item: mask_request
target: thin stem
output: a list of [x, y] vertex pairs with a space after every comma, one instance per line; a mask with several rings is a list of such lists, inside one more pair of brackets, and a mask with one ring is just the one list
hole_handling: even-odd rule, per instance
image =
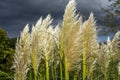
[[108, 80], [107, 74], [105, 72], [105, 80]]
[[46, 58], [46, 62], [45, 60], [46, 64], [46, 80], [49, 80], [49, 64], [47, 55], [45, 56]]
[[86, 52], [84, 50], [83, 55], [83, 65], [82, 63], [83, 67], [83, 80], [87, 79], [86, 78]]
[[74, 80], [77, 80], [77, 73], [75, 72], [74, 76]]
[[65, 56], [65, 65], [64, 63], [65, 67], [65, 80], [69, 80], [69, 76], [68, 67], [67, 58]]
[[62, 48], [60, 44], [60, 80], [63, 80], [62, 76], [63, 78], [62, 69], [63, 71], [62, 66], [62, 59], [63, 57]]
[[54, 72], [55, 78], [54, 76], [55, 80], [57, 80], [56, 68], [55, 64], [53, 67], [54, 67]]

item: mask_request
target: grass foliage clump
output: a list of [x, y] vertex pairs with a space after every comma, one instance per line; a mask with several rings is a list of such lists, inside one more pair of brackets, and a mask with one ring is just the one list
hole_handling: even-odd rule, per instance
[[14, 61], [13, 68], [15, 69], [15, 73], [14, 78], [16, 80], [120, 80], [120, 40], [119, 42], [120, 36], [120, 32], [118, 31], [115, 35], [112, 41], [108, 37], [108, 39], [106, 44], [99, 44], [96, 36], [97, 34], [95, 22], [93, 15], [93, 13], [91, 13], [88, 19], [89, 20], [84, 21], [83, 23], [82, 18], [83, 17], [78, 14], [76, 14], [76, 4], [75, 0], [70, 0], [67, 6], [66, 7], [64, 15], [62, 24], [56, 26], [52, 26], [51, 23], [52, 23], [52, 19], [50, 15], [49, 15], [44, 19], [41, 17], [35, 25], [33, 25], [32, 29], [30, 32], [27, 24], [26, 26], [21, 34], [20, 39], [19, 37], [16, 44], [16, 48], [14, 56]]

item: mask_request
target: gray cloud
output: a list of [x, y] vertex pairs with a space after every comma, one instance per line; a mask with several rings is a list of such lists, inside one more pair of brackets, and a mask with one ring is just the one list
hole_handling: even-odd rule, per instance
[[[0, 0], [0, 27], [1, 27], [7, 30], [10, 37], [11, 35], [11, 37], [19, 35], [19, 31], [23, 29], [23, 28], [27, 23], [32, 24], [33, 24], [38, 20], [40, 16], [46, 17], [48, 15], [46, 14], [51, 14], [55, 21], [54, 22], [55, 25], [59, 20], [63, 19], [62, 18], [63, 13], [64, 15], [64, 11], [65, 7], [69, 1], [70, 0]], [[107, 0], [103, 1], [105, 0], [76, 0], [77, 4], [77, 9], [78, 11], [76, 12], [79, 12], [85, 16], [88, 16], [90, 12], [94, 12], [96, 18], [100, 17], [101, 13], [102, 13], [101, 9], [102, 7], [106, 7], [107, 3], [108, 4]]]

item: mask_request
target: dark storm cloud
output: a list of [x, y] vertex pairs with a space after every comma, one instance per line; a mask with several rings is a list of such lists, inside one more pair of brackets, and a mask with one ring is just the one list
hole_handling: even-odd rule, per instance
[[[69, 1], [70, 0], [0, 0], [0, 26], [8, 31], [9, 36], [14, 37], [12, 36], [16, 36], [18, 35], [20, 30], [22, 30], [24, 26], [28, 23], [30, 24], [34, 24], [39, 18], [41, 16], [45, 17], [48, 15], [46, 14], [51, 14], [55, 21], [54, 22], [56, 25], [58, 21], [62, 19], [62, 16], [64, 12], [65, 7]], [[104, 0], [76, 0], [77, 2], [77, 6], [78, 12], [79, 12], [84, 15], [84, 16], [89, 15], [90, 12], [94, 12], [95, 13], [95, 17], [99, 17], [101, 14], [102, 13], [101, 9], [103, 6], [104, 8], [107, 3], [108, 2], [104, 3], [103, 4]]]

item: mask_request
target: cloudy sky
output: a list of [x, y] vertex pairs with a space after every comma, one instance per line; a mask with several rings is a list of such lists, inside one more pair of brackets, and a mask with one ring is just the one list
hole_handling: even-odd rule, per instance
[[[46, 14], [51, 14], [51, 16], [52, 16], [54, 20], [53, 24], [57, 24], [58, 21], [62, 20], [62, 16], [64, 13], [65, 6], [66, 6], [69, 1], [70, 0], [0, 0], [0, 27], [5, 29], [8, 33], [9, 37], [14, 37], [18, 36], [20, 32], [26, 24], [34, 24], [41, 16], [45, 17], [48, 15]], [[105, 8], [107, 7], [109, 3], [108, 0], [76, 0], [77, 4], [77, 12], [81, 13], [84, 16], [88, 16], [90, 12], [93, 12], [96, 18], [96, 19], [101, 18], [102, 14], [103, 16], [103, 10], [102, 12], [101, 8]]]

